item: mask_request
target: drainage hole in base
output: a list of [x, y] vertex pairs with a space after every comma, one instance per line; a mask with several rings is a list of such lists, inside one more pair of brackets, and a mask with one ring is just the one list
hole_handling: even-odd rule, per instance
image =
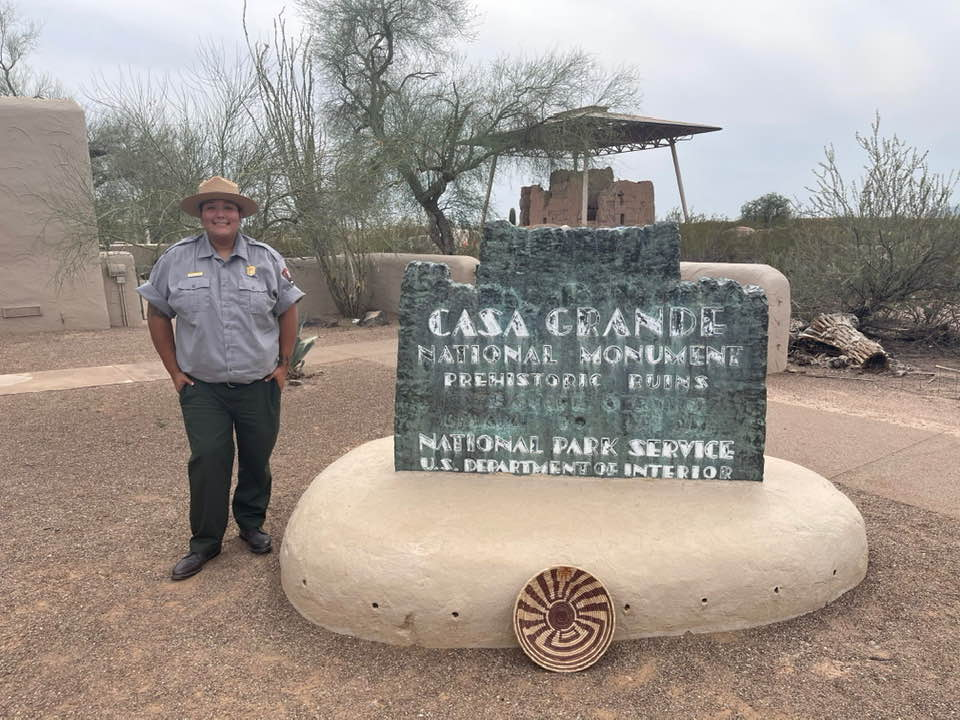
[[623, 608], [624, 612], [629, 612], [631, 607], [630, 604], [625, 604]]
[[454, 611], [451, 613], [454, 618], [458, 618], [459, 616], [459, 612], [455, 611]]
[[379, 603], [373, 601], [372, 606], [374, 609], [378, 609], [379, 607]]
[[775, 586], [773, 590], [774, 593], [779, 594], [780, 590], [780, 588], [779, 586]]
[[304, 579], [302, 579], [302, 584], [303, 586], [307, 586], [307, 581], [304, 577]]
[[700, 599], [702, 604], [707, 604], [708, 600], [708, 598], [707, 597], [704, 597]]

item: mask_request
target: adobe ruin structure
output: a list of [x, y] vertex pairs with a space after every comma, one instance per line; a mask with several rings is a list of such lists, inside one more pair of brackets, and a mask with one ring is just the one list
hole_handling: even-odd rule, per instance
[[[587, 106], [554, 114], [533, 126], [478, 137], [472, 144], [493, 150], [485, 198], [481, 215], [481, 225], [485, 223], [499, 156], [542, 158], [555, 158], [565, 155], [573, 158], [575, 169], [580, 159], [584, 175], [594, 157], [665, 147], [670, 147], [683, 216], [689, 223], [689, 218], [676, 147], [678, 141], [688, 139], [697, 134], [719, 131], [721, 127], [611, 112], [607, 106]], [[634, 223], [628, 222], [628, 213], [615, 210], [618, 202], [614, 199], [613, 220], [591, 219], [589, 198], [581, 183], [580, 212], [575, 215], [564, 209], [561, 224], [584, 226], [619, 226], [635, 224], [642, 225], [653, 221], [653, 194], [650, 186], [650, 209], [644, 220]], [[549, 213], [536, 213], [532, 190], [529, 203], [522, 203], [529, 209], [528, 222], [533, 225], [554, 224]], [[599, 199], [595, 206], [595, 218], [603, 217]], [[550, 194], [559, 194], [559, 187], [554, 184], [552, 175]], [[572, 194], [568, 186], [564, 191], [566, 198]], [[586, 185], [591, 186], [595, 183], [591, 179]], [[609, 182], [614, 182], [610, 173]]]
[[654, 191], [652, 181], [641, 181], [615, 180], [611, 167], [601, 169], [590, 169], [587, 190], [587, 217], [583, 219], [583, 173], [579, 171], [555, 170], [550, 175], [549, 190], [545, 191], [539, 184], [521, 188], [519, 225], [524, 226], [559, 225], [597, 227], [642, 226], [655, 222]]

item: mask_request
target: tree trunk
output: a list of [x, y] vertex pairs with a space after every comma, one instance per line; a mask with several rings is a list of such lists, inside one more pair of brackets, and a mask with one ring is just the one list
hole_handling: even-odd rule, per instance
[[826, 347], [848, 356], [857, 365], [864, 369], [881, 370], [887, 366], [887, 355], [880, 344], [867, 338], [857, 329], [855, 316], [836, 313], [834, 314], [821, 314], [814, 319], [808, 328], [798, 335], [798, 342], [821, 351]]
[[441, 209], [436, 201], [429, 200], [421, 203], [426, 211], [428, 216], [430, 237], [443, 254], [454, 255], [455, 249], [452, 224]]

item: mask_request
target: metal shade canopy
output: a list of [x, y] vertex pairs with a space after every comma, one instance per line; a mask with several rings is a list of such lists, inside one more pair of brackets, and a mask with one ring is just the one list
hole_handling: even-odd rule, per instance
[[[587, 158], [670, 146], [685, 220], [689, 219], [676, 150], [676, 141], [689, 139], [696, 134], [719, 131], [722, 127], [635, 115], [611, 113], [603, 106], [588, 106], [555, 114], [538, 124], [528, 128], [493, 135], [473, 141], [480, 146], [504, 148], [497, 154], [526, 157], [547, 157], [561, 154], [584, 158], [583, 202], [585, 207], [587, 194]], [[483, 215], [485, 217], [496, 166], [496, 155], [492, 163]], [[585, 208], [582, 217], [586, 218]]]
[[695, 134], [719, 131], [722, 127], [668, 120], [646, 116], [611, 113], [604, 106], [588, 106], [555, 114], [535, 126], [490, 136], [481, 144], [506, 147], [502, 154], [518, 156], [543, 157], [556, 153], [600, 156], [663, 147], [680, 139], [686, 139]]

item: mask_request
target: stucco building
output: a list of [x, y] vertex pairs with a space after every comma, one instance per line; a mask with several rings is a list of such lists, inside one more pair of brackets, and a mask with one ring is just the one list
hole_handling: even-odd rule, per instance
[[[71, 100], [43, 100], [18, 98], [0, 98], [0, 288], [0, 335], [51, 330], [97, 330], [111, 327], [96, 233], [90, 164], [83, 111]], [[139, 307], [131, 309], [130, 316], [139, 317]], [[120, 270], [109, 270], [119, 276]]]

